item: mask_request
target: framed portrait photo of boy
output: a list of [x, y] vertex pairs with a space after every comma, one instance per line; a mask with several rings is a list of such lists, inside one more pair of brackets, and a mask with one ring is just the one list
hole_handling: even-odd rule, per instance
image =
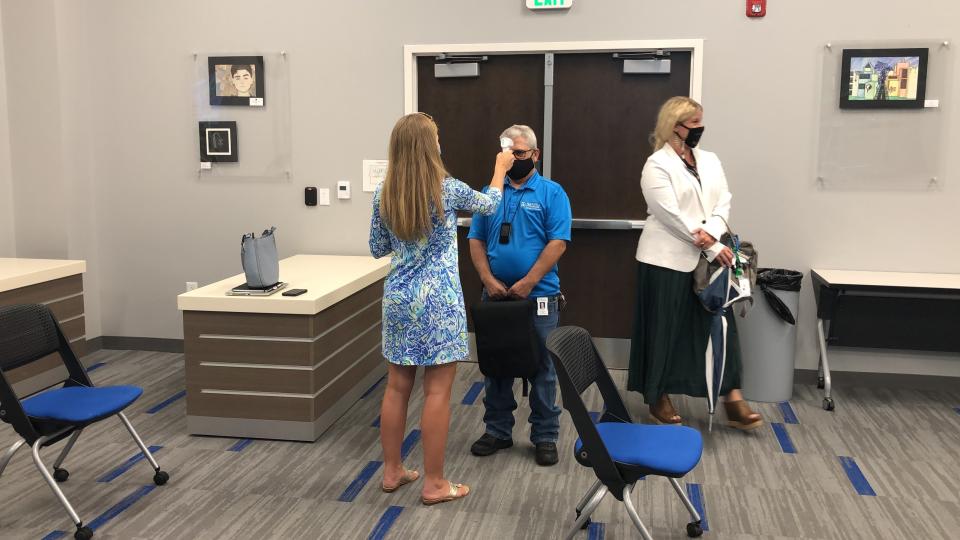
[[221, 106], [234, 106], [263, 107], [265, 103], [265, 76], [263, 56], [230, 56], [226, 57], [208, 57], [208, 77], [209, 83], [210, 105]]

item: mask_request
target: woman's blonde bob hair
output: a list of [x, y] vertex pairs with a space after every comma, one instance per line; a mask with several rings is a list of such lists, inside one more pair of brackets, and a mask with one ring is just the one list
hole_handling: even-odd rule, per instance
[[651, 135], [650, 140], [654, 152], [660, 150], [675, 134], [675, 126], [685, 122], [703, 110], [702, 106], [696, 101], [691, 98], [682, 96], [677, 96], [669, 99], [662, 106], [659, 112], [656, 126], [654, 131]]
[[387, 173], [381, 191], [380, 211], [386, 225], [398, 239], [411, 242], [429, 235], [433, 228], [432, 219], [434, 215], [442, 220], [445, 212], [442, 195], [442, 184], [447, 175], [440, 153], [438, 142], [438, 129], [432, 118], [424, 113], [413, 113], [399, 119], [392, 131], [389, 144]]

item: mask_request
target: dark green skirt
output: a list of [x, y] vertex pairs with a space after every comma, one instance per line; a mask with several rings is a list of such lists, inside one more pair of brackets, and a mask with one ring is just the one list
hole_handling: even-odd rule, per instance
[[[637, 296], [627, 389], [643, 393], [645, 402], [652, 405], [662, 394], [683, 394], [696, 397], [706, 397], [705, 358], [712, 315], [704, 309], [692, 290], [693, 278], [692, 272], [681, 272], [639, 262]], [[728, 314], [727, 356], [721, 395], [740, 387], [741, 371], [741, 358], [739, 340], [733, 314]]]

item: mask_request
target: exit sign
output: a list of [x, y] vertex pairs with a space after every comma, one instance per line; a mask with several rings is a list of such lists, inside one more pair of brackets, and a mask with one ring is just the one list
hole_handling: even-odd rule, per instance
[[574, 0], [526, 0], [526, 5], [529, 9], [534, 10], [561, 9], [568, 9], [572, 7]]

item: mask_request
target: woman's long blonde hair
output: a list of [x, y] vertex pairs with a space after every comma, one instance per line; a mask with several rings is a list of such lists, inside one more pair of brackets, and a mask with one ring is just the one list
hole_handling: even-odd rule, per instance
[[669, 99], [662, 106], [659, 112], [656, 127], [650, 138], [653, 151], [659, 151], [675, 134], [675, 126], [688, 120], [702, 110], [702, 106], [696, 101], [691, 98], [682, 96], [677, 96]]
[[442, 197], [442, 183], [447, 174], [441, 158], [438, 143], [438, 129], [431, 117], [422, 113], [413, 113], [399, 119], [390, 136], [387, 172], [381, 192], [380, 212], [387, 226], [398, 239], [405, 241], [414, 241], [429, 235], [433, 228], [432, 217], [443, 218], [445, 212]]

